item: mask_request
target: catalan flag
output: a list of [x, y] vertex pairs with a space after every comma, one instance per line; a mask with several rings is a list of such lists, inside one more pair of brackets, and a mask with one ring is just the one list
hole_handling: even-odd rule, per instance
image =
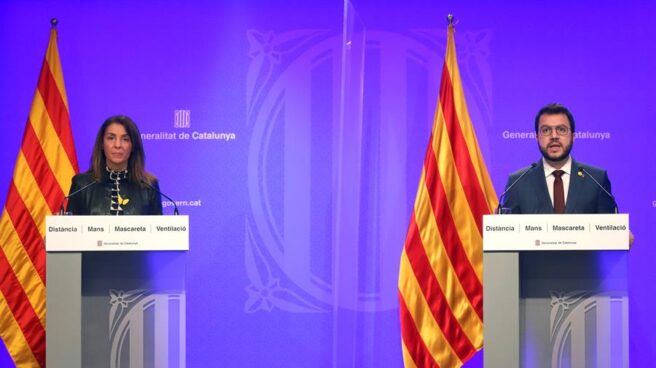
[[0, 336], [17, 367], [45, 367], [46, 292], [45, 281], [45, 252], [44, 243], [45, 217], [57, 211], [65, 196], [65, 192], [70, 186], [72, 176], [79, 171], [69, 119], [68, 105], [57, 45], [57, 34], [54, 20], [49, 42], [22, 141], [0, 222]]
[[482, 217], [497, 207], [497, 198], [480, 151], [465, 102], [456, 56], [453, 23], [448, 28], [447, 47], [434, 123], [426, 153], [420, 182], [400, 263], [399, 290], [401, 329], [405, 367], [460, 367], [483, 346]]

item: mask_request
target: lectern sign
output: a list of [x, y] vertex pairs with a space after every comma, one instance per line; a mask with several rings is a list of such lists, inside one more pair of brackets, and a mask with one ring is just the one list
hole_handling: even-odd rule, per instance
[[483, 245], [484, 251], [515, 251], [538, 250], [629, 250], [629, 221], [628, 214], [570, 214], [568, 215], [485, 215], [483, 223]]
[[46, 252], [69, 251], [148, 251], [157, 250], [184, 251], [189, 249], [189, 221], [188, 216], [48, 216], [46, 220]]

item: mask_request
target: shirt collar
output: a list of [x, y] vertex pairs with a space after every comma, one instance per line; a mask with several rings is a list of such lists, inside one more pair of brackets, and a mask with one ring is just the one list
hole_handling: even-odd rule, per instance
[[[543, 163], [545, 175], [545, 177], [547, 177], [551, 175], [557, 169], [548, 164], [548, 163], [543, 157]], [[571, 174], [572, 163], [572, 159], [569, 155], [566, 162], [560, 170], [564, 171], [567, 175]]]

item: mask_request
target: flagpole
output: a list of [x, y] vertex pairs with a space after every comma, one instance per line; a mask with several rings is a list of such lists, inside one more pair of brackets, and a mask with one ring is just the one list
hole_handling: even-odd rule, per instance
[[[480, 152], [471, 120], [467, 108], [457, 63], [454, 35], [455, 17], [450, 13], [446, 18], [448, 25], [444, 63], [431, 137], [426, 150], [420, 184], [418, 188], [399, 267], [399, 308], [403, 357], [406, 366], [429, 367], [460, 367], [483, 348], [483, 270], [481, 229], [483, 214], [489, 214], [497, 204], [492, 184]], [[471, 211], [464, 214], [451, 206], [458, 201], [468, 204]]]
[[[17, 366], [46, 367], [46, 264], [46, 256], [40, 229], [44, 229], [46, 216], [52, 214], [55, 205], [62, 202], [70, 185], [70, 179], [79, 171], [70, 123], [62, 70], [57, 47], [57, 18], [52, 18], [50, 36], [41, 67], [35, 93], [24, 131], [23, 138], [14, 169], [14, 175], [5, 202], [0, 220], [0, 299], [0, 338], [5, 342], [7, 351]], [[51, 353], [57, 351], [55, 346]]]

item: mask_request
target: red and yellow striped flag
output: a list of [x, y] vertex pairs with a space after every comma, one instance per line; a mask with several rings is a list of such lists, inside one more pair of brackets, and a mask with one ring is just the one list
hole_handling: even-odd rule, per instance
[[57, 211], [70, 185], [72, 176], [79, 171], [69, 119], [68, 106], [57, 45], [57, 34], [54, 26], [51, 31], [49, 43], [21, 145], [0, 223], [0, 335], [16, 365], [20, 367], [45, 367], [46, 290], [45, 285], [45, 252], [44, 243], [45, 217]]
[[483, 346], [482, 229], [482, 217], [497, 207], [497, 198], [479, 148], [465, 102], [456, 56], [453, 24], [448, 27], [447, 47], [439, 94], [439, 99], [429, 144], [426, 153], [420, 182], [401, 259], [399, 281], [400, 315], [405, 367], [460, 367]]

